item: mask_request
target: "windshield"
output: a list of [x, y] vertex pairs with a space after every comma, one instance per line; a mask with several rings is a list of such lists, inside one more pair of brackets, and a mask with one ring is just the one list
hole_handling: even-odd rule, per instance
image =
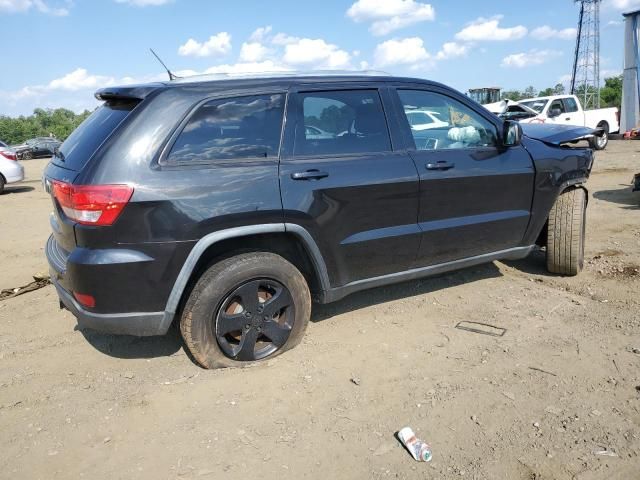
[[521, 101], [519, 102], [520, 104], [530, 108], [538, 113], [541, 113], [544, 109], [546, 105], [548, 102], [548, 100], [532, 100], [530, 101]]

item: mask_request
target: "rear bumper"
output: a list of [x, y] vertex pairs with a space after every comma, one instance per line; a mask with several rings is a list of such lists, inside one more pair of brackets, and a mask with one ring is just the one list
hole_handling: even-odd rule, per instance
[[15, 166], [10, 169], [7, 169], [7, 171], [3, 172], [7, 184], [13, 183], [20, 182], [24, 180], [24, 170], [23, 166], [16, 162]]
[[52, 281], [55, 286], [61, 303], [76, 317], [78, 325], [80, 329], [89, 328], [104, 333], [123, 335], [144, 336], [164, 335], [168, 329], [168, 322], [165, 321], [165, 312], [155, 312], [107, 314], [96, 314], [83, 309], [75, 300], [70, 293], [64, 290], [56, 281]]
[[166, 333], [170, 325], [173, 316], [167, 314], [163, 311], [151, 312], [96, 313], [84, 309], [74, 298], [70, 291], [71, 289], [69, 276], [67, 270], [68, 259], [55, 242], [54, 238], [50, 237], [47, 242], [45, 250], [50, 269], [51, 280], [56, 289], [60, 301], [77, 319], [79, 328], [89, 328], [104, 333], [139, 336], [147, 336], [162, 335]]

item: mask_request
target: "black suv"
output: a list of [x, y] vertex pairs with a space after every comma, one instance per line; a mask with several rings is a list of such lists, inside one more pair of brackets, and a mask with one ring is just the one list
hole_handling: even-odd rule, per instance
[[[55, 204], [46, 252], [61, 304], [74, 313], [80, 326], [117, 334], [161, 335], [176, 321], [195, 360], [205, 367], [234, 366], [275, 356], [299, 343], [311, 314], [311, 301], [332, 302], [358, 290], [422, 277], [500, 259], [517, 259], [528, 255], [536, 245], [546, 247], [549, 271], [573, 275], [582, 268], [586, 195], [582, 185], [590, 174], [593, 158], [591, 149], [564, 146], [594, 135], [592, 130], [570, 127], [526, 125], [501, 120], [465, 96], [443, 85], [419, 79], [358, 75], [171, 81], [99, 90], [95, 95], [105, 103], [62, 144], [46, 169], [44, 183]], [[407, 120], [408, 112], [425, 112], [425, 123]]]

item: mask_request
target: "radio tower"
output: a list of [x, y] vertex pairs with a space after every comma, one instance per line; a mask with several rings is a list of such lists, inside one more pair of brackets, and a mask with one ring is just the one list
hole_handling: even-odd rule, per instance
[[584, 108], [600, 108], [600, 69], [599, 65], [600, 57], [600, 45], [599, 10], [601, 0], [574, 0], [580, 7], [579, 18], [571, 83], [571, 93], [579, 97]]

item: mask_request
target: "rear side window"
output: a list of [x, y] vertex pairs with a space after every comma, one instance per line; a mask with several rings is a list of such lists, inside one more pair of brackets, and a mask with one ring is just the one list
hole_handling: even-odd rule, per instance
[[377, 90], [361, 90], [299, 93], [298, 104], [300, 111], [298, 117], [304, 120], [304, 124], [297, 124], [294, 151], [294, 156], [325, 155], [383, 152], [391, 150], [391, 146], [385, 116]]
[[65, 141], [59, 148], [59, 152], [53, 158], [53, 162], [65, 168], [78, 171], [82, 168], [100, 146], [129, 114], [137, 103], [127, 102], [128, 103], [105, 104], [100, 107], [83, 122]]
[[569, 97], [564, 99], [565, 107], [566, 108], [566, 112], [570, 113], [579, 111], [578, 110], [577, 101], [573, 98]]
[[284, 107], [284, 94], [272, 94], [219, 99], [205, 103], [193, 114], [176, 140], [167, 158], [167, 163], [178, 164], [210, 163], [219, 160], [276, 158], [278, 155]]

